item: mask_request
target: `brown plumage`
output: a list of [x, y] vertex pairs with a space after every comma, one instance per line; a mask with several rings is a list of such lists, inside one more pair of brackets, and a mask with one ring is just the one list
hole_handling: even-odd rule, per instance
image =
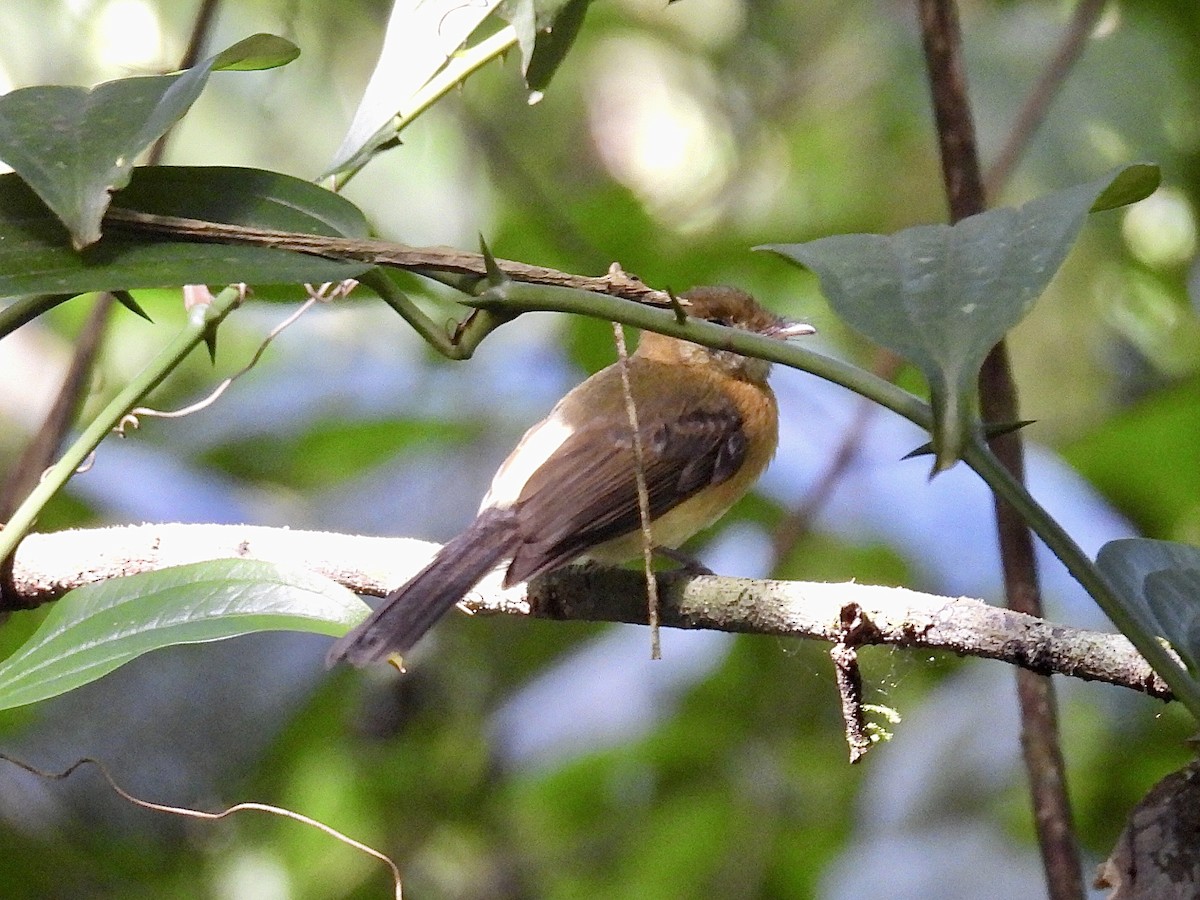
[[[642, 549], [633, 446], [618, 363], [603, 369], [568, 393], [543, 421], [532, 427], [499, 469], [474, 523], [442, 548], [427, 567], [386, 598], [370, 617], [333, 645], [326, 659], [330, 665], [344, 659], [358, 666], [404, 653], [490, 570], [507, 560], [506, 584], [519, 583], [583, 558], [616, 565], [640, 555]], [[766, 381], [769, 363], [647, 331], [628, 361], [627, 372], [638, 418], [654, 543], [673, 549], [720, 517], [761, 476], [777, 445], [777, 405]], [[697, 288], [683, 295], [690, 316], [783, 339], [812, 331], [810, 327], [789, 323], [762, 308], [747, 293], [731, 288]]]

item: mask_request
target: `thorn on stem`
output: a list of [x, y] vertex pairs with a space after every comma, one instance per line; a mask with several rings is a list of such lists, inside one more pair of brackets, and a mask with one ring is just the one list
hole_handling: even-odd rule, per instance
[[482, 233], [479, 237], [480, 242], [481, 254], [483, 258], [486, 274], [486, 279], [489, 285], [494, 287], [502, 285], [509, 280], [507, 275], [502, 271], [486, 243]]
[[681, 301], [671, 288], [667, 288], [666, 293], [669, 299], [671, 308], [675, 314], [678, 324], [682, 325], [686, 324], [688, 315]]

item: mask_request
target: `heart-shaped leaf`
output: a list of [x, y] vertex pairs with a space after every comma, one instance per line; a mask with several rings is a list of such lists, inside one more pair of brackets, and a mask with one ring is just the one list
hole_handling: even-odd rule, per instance
[[349, 590], [328, 579], [308, 571], [255, 560], [215, 560], [109, 580], [73, 590], [60, 599], [31, 638], [0, 666], [0, 709], [30, 704], [68, 691], [101, 677], [143, 653], [171, 645], [212, 641], [260, 631], [291, 630], [339, 636], [368, 614], [367, 606]]
[[1134, 538], [1111, 541], [1099, 551], [1096, 564], [1113, 586], [1126, 609], [1147, 635], [1165, 638], [1185, 662], [1193, 676], [1200, 675], [1200, 548], [1170, 541]]
[[987, 353], [1027, 313], [1060, 266], [1090, 210], [1140, 200], [1158, 185], [1157, 167], [1137, 165], [1115, 170], [1100, 179], [1040, 197], [1018, 208], [997, 208], [950, 225], [917, 226], [892, 235], [838, 235], [800, 244], [779, 244], [763, 247], [815, 271], [834, 310], [856, 329], [917, 365], [928, 380], [934, 413], [935, 473], [956, 463], [974, 420], [973, 410], [978, 374]]
[[[15, 174], [0, 176], [0, 296], [47, 294], [70, 296], [89, 291], [166, 287], [192, 283], [293, 284], [332, 281], [355, 277], [370, 268], [370, 264], [326, 259], [313, 255], [263, 247], [169, 240], [115, 227], [107, 228], [103, 239], [82, 253], [73, 251], [61, 223]], [[342, 197], [303, 180], [262, 170], [220, 167], [143, 167], [135, 170], [130, 185], [116, 196], [121, 206], [147, 212], [254, 227], [356, 238], [367, 235], [368, 226], [360, 211]], [[35, 304], [40, 312], [50, 304]]]
[[100, 238], [100, 223], [113, 191], [127, 185], [137, 157], [188, 110], [202, 91], [212, 70], [257, 69], [283, 65], [300, 53], [290, 42], [272, 35], [258, 34], [246, 39], [190, 69], [174, 74], [118, 79], [91, 88], [51, 85], [22, 88], [0, 97], [0, 157], [27, 182], [66, 227], [77, 250], [92, 244]]

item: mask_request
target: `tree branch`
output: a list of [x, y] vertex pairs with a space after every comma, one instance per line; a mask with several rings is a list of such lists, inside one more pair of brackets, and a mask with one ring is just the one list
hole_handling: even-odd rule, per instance
[[[663, 626], [813, 639], [836, 644], [847, 642], [846, 609], [853, 609], [855, 646], [882, 645], [942, 651], [1003, 661], [1038, 673], [1063, 675], [1122, 686], [1166, 700], [1171, 692], [1123, 636], [1071, 628], [968, 598], [950, 598], [893, 587], [740, 579], [669, 572], [658, 576]], [[130, 574], [217, 558], [250, 558], [305, 566], [363, 594], [381, 596], [417, 572], [438, 547], [422, 541], [269, 528], [260, 526], [167, 524], [104, 528], [29, 535], [18, 548], [14, 574], [17, 588], [30, 605], [55, 599], [73, 587]], [[530, 615], [544, 619], [647, 623], [645, 574], [631, 570], [573, 567], [538, 580], [528, 588], [499, 589], [499, 577], [486, 579], [465, 604], [472, 612]]]
[[1000, 192], [1035, 133], [1045, 119], [1051, 105], [1083, 51], [1106, 5], [1108, 0], [1080, 0], [1056, 50], [1020, 109], [1005, 142], [985, 176], [985, 188], [988, 197], [995, 198]]
[[[1058, 726], [1056, 702], [1052, 683], [1027, 671], [1017, 671], [1017, 690], [1021, 715], [1021, 742], [1030, 784], [1035, 823], [1051, 900], [1082, 900], [1084, 892], [1080, 855], [1074, 832]], [[958, 12], [955, 0], [918, 0], [919, 17], [936, 121], [945, 185], [952, 223], [981, 212], [986, 204], [967, 85]], [[994, 503], [1007, 603], [1014, 610], [1040, 617], [1042, 606], [1032, 535], [1017, 509], [996, 493]], [[1002, 339], [988, 354], [979, 377], [980, 411], [984, 421], [1017, 421], [1018, 401], [1006, 344]], [[989, 441], [995, 454], [1018, 483], [1024, 484], [1023, 444], [1020, 435], [1012, 432]]]
[[[445, 247], [414, 247], [377, 240], [355, 239], [238, 226], [181, 217], [158, 215], [111, 206], [105, 215], [105, 223], [141, 232], [168, 235], [172, 238], [270, 247], [336, 259], [356, 260], [394, 267], [428, 275], [435, 273], [482, 278], [488, 274], [482, 254]], [[665, 306], [671, 305], [668, 293], [651, 288], [616, 265], [604, 276], [581, 276], [510, 260], [496, 260], [502, 272], [514, 281], [570, 288]]]

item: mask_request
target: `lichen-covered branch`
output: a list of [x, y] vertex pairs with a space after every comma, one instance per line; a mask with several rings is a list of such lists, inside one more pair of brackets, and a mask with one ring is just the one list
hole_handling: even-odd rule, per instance
[[[1123, 636], [1067, 627], [968, 598], [949, 598], [900, 588], [846, 583], [789, 582], [689, 575], [673, 572], [660, 575], [661, 622], [663, 626], [815, 639], [835, 644], [846, 638], [845, 609], [853, 606], [861, 626], [856, 628], [855, 646], [874, 644], [942, 651], [999, 660], [1037, 672], [1105, 682], [1170, 700], [1170, 691]], [[28, 603], [47, 602], [82, 584], [201, 560], [237, 557], [303, 565], [366, 595], [383, 595], [419, 570], [438, 548], [422, 541], [235, 525], [164, 524], [78, 530], [29, 535], [18, 548], [13, 580]], [[496, 577], [468, 596], [467, 605], [473, 612], [521, 614], [550, 619], [647, 623], [645, 575], [639, 571], [576, 567], [542, 578], [528, 588], [500, 589]]]

